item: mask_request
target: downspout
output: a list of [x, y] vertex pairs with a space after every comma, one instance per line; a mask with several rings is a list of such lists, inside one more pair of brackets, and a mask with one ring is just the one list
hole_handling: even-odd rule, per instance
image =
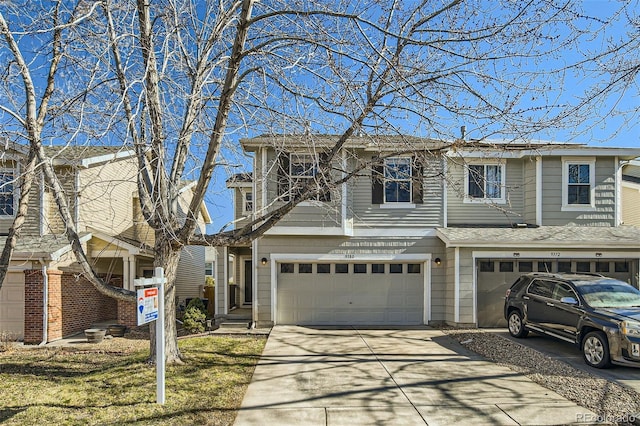
[[39, 260], [42, 265], [43, 287], [43, 339], [39, 345], [40, 346], [45, 345], [48, 341], [48, 278], [47, 267], [44, 258]]

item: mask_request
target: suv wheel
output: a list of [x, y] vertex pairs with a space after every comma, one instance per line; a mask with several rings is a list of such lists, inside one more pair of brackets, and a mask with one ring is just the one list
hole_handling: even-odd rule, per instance
[[508, 320], [508, 328], [509, 332], [513, 337], [520, 338], [527, 337], [528, 331], [524, 326], [521, 313], [517, 310], [514, 310], [509, 313]]
[[610, 357], [607, 339], [604, 333], [600, 331], [591, 331], [586, 335], [582, 341], [582, 351], [584, 360], [589, 366], [597, 368], [606, 368], [610, 366]]

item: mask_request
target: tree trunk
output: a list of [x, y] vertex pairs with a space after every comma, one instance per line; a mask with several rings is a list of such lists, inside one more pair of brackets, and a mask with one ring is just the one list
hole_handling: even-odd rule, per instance
[[[165, 304], [165, 355], [167, 364], [183, 362], [177, 343], [176, 313], [175, 298], [175, 283], [176, 273], [180, 257], [180, 251], [173, 248], [170, 241], [160, 231], [156, 233], [155, 254], [154, 267], [163, 267], [166, 280], [164, 300]], [[156, 348], [155, 323], [150, 326], [150, 347], [151, 361], [155, 363], [156, 357]]]

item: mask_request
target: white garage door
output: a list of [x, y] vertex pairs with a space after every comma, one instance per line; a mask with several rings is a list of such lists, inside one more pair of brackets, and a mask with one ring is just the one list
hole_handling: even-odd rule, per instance
[[424, 323], [424, 263], [358, 263], [279, 263], [278, 268], [276, 322], [280, 324], [319, 325], [418, 325]]
[[22, 339], [24, 334], [24, 273], [20, 272], [9, 272], [6, 277], [5, 281], [0, 290], [0, 333], [7, 335], [13, 339]]

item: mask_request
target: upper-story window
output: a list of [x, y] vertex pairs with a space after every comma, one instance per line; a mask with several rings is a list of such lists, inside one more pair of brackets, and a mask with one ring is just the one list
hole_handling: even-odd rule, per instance
[[421, 163], [415, 157], [403, 156], [401, 157], [392, 157], [386, 158], [378, 164], [374, 164], [372, 171], [372, 204], [378, 204], [390, 207], [405, 207], [423, 203], [423, 168]]
[[15, 206], [14, 185], [15, 175], [13, 170], [5, 169], [0, 170], [0, 216], [14, 216], [15, 210]]
[[465, 168], [465, 201], [471, 202], [478, 201], [504, 202], [505, 198], [504, 190], [505, 186], [505, 165], [500, 162], [482, 162], [484, 163], [470, 164]]
[[243, 193], [243, 212], [247, 213], [251, 213], [253, 210], [253, 194], [251, 191], [247, 191]]
[[411, 202], [412, 186], [412, 178], [411, 157], [385, 158], [384, 173], [384, 203], [407, 203]]
[[[321, 185], [325, 184], [324, 179], [319, 179], [318, 170], [318, 159], [322, 159], [323, 153], [318, 154], [318, 156], [304, 153], [281, 153], [278, 158], [278, 196], [285, 201], [289, 201], [291, 197], [296, 198], [309, 183], [311, 181], [315, 181], [317, 185]], [[310, 199], [320, 201], [330, 201], [330, 192], [327, 188], [327, 190]]]
[[575, 159], [567, 158], [563, 160], [563, 210], [578, 210], [591, 209], [595, 208], [594, 197], [595, 169], [595, 159], [591, 158], [587, 159]]

